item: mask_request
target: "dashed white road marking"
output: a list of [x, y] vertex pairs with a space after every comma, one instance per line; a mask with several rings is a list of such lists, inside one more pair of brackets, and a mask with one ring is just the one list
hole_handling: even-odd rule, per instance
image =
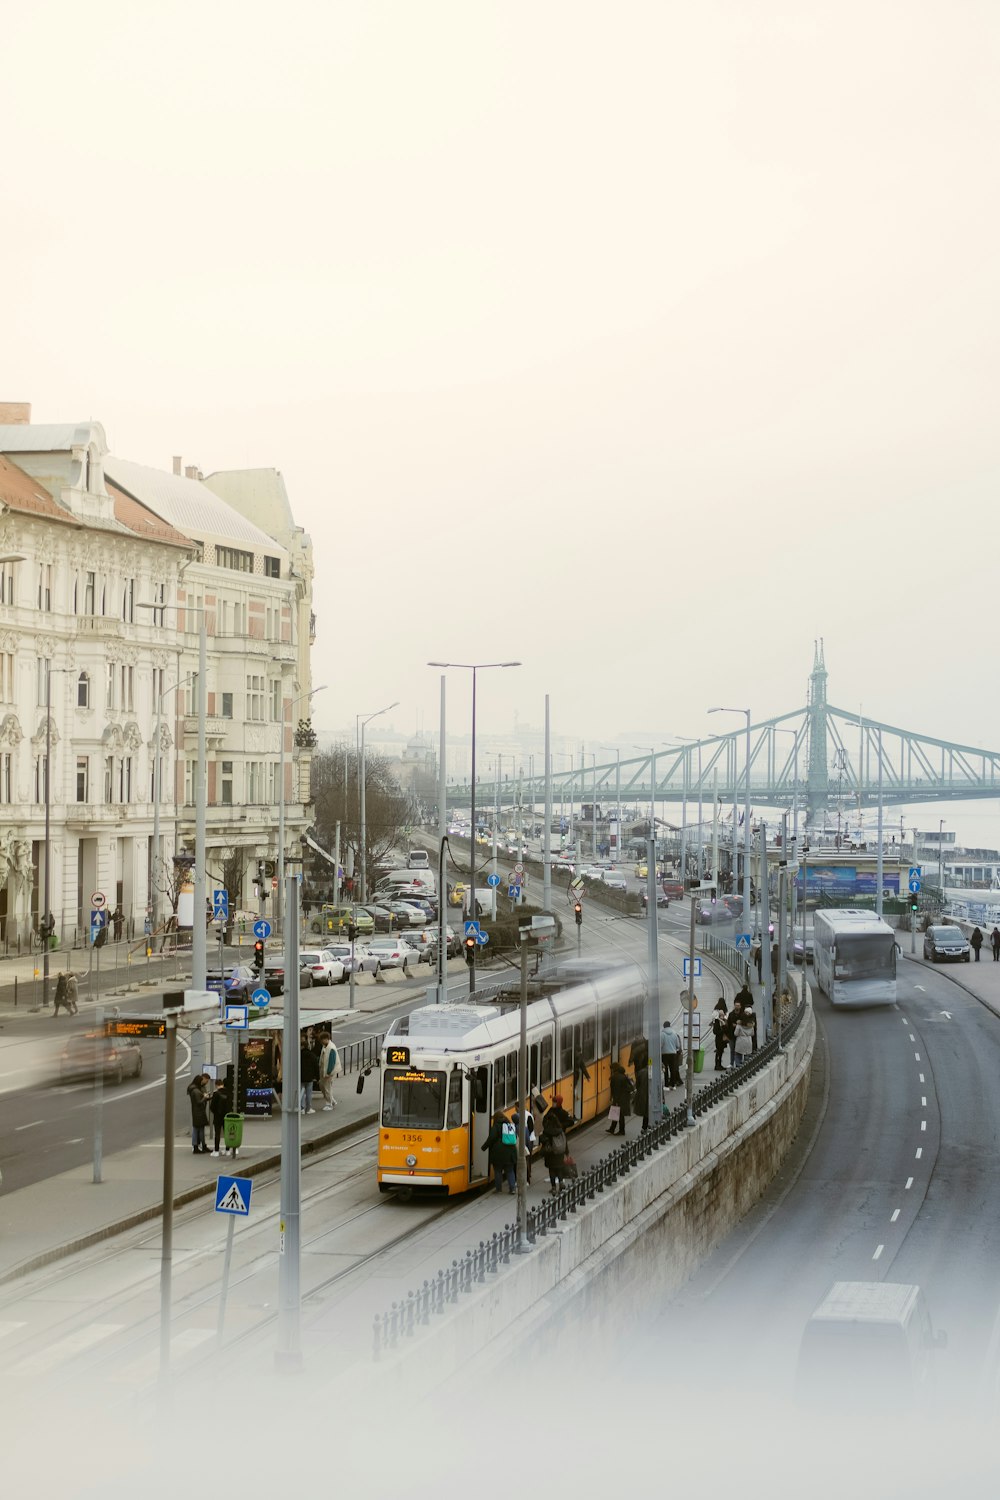
[[918, 1080], [922, 1085], [925, 1081], [925, 1077], [922, 1072], [918, 1074]]
[[912, 1186], [914, 1179], [911, 1175], [907, 1180], [905, 1184], [905, 1190], [909, 1190]]
[[890, 1221], [892, 1223], [896, 1222], [899, 1217], [900, 1213], [900, 1209], [896, 1208], [893, 1212], [891, 1216]]
[[926, 1096], [921, 1096], [921, 1106], [926, 1108], [927, 1104], [927, 1100]]
[[883, 1252], [884, 1248], [884, 1244], [879, 1244], [876, 1249], [873, 1256], [873, 1260], [878, 1260], [881, 1256]]
[[922, 1156], [922, 1148], [917, 1148], [915, 1155], [916, 1159], [920, 1159]]
[[919, 1062], [921, 1059], [920, 1060], [920, 1055], [917, 1051], [914, 1055], [915, 1056], [915, 1060]]
[[38, 1121], [29, 1122], [15, 1127], [15, 1132], [19, 1132], [45, 1124], [45, 1120], [36, 1120]]
[[63, 1143], [66, 1145], [71, 1145], [81, 1143], [83, 1142], [84, 1138], [72, 1138]]
[[912, 1042], [916, 1041], [915, 1040], [915, 1036], [913, 1033], [909, 1033], [909, 1040]]
[[27, 1325], [25, 1321], [8, 1321], [6, 1322], [0, 1322], [0, 1338], [4, 1337], [16, 1332]]
[[921, 1124], [921, 1132], [925, 1132], [927, 1128], [927, 1121], [922, 1119]]
[[94, 1323], [77, 1330], [72, 1334], [36, 1352], [17, 1366], [19, 1370], [25, 1372], [44, 1372], [78, 1355], [87, 1349], [118, 1332], [125, 1325]]

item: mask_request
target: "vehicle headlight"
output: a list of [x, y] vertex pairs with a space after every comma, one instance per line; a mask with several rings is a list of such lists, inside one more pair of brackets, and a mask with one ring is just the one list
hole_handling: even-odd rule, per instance
[[406, 1165], [411, 1168], [417, 1164], [417, 1157], [411, 1154], [406, 1157], [405, 1162]]

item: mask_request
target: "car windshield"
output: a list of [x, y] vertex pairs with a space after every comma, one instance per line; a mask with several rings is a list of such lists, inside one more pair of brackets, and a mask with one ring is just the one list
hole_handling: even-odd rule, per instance
[[934, 933], [933, 938], [934, 942], [941, 946], [964, 946], [966, 940], [959, 931], [946, 929]]
[[425, 1072], [415, 1068], [390, 1068], [385, 1070], [383, 1089], [382, 1124], [388, 1127], [439, 1129], [443, 1127], [445, 1094], [445, 1075], [443, 1071]]

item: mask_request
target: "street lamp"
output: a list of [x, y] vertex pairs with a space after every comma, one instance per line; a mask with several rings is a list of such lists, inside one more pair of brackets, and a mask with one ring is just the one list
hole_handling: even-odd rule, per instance
[[359, 795], [360, 801], [360, 872], [361, 902], [366, 900], [366, 816], [365, 729], [368, 722], [398, 706], [398, 699], [389, 705], [364, 717], [356, 714], [356, 724], [360, 723]]
[[[154, 744], [154, 769], [153, 773], [154, 815], [153, 844], [148, 875], [148, 898], [150, 905], [150, 939], [154, 937], [157, 929], [159, 912], [158, 889], [155, 883], [156, 861], [159, 857], [160, 825], [160, 806], [162, 794], [161, 749], [161, 728], [163, 700], [171, 693], [191, 681], [194, 674], [189, 674], [158, 694]], [[147, 946], [152, 947], [152, 941]]]
[[615, 858], [620, 861], [621, 857], [621, 839], [622, 823], [620, 789], [620, 748], [601, 744], [600, 749], [607, 751], [614, 749], [616, 757], [616, 831]]
[[[472, 671], [471, 751], [470, 806], [471, 832], [469, 907], [468, 914], [471, 920], [475, 916], [476, 819], [476, 701], [477, 673], [482, 670], [511, 668], [521, 666], [521, 661], [481, 663], [476, 664], [435, 661], [430, 661], [426, 665], [442, 669], [458, 669]], [[475, 990], [475, 949], [471, 949], [472, 961], [469, 966], [469, 978], [470, 994]], [[443, 900], [444, 893], [438, 892], [439, 902]]]
[[750, 899], [751, 889], [750, 866], [750, 776], [751, 750], [751, 709], [723, 707], [714, 707], [709, 710], [710, 713], [723, 712], [745, 713], [746, 723], [744, 830], [743, 908], [744, 923], [748, 923], [750, 918]]
[[[284, 706], [282, 701], [282, 708], [280, 724], [278, 863], [277, 874], [278, 878], [276, 919], [279, 933], [284, 936], [285, 815], [285, 739]], [[309, 699], [318, 692], [325, 690], [326, 685], [321, 685], [292, 700], [290, 706], [293, 711], [298, 703]]]
[[660, 1028], [660, 1008], [658, 962], [658, 937], [656, 869], [655, 800], [656, 778], [656, 748], [650, 748], [651, 786], [652, 803], [651, 808], [650, 835], [647, 845], [647, 908], [648, 970], [646, 1027], [648, 1046], [648, 1113], [657, 1124], [662, 1117], [663, 1095], [662, 1069], [657, 1060], [658, 1039]]

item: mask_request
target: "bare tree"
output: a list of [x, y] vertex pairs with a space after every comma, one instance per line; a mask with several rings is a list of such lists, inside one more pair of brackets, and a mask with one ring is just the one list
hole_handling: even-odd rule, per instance
[[[344, 745], [314, 756], [312, 762], [312, 795], [315, 812], [315, 824], [320, 841], [328, 850], [334, 846], [336, 823], [340, 823], [342, 856], [349, 849], [357, 856], [360, 844], [359, 758]], [[408, 799], [392, 775], [388, 758], [375, 753], [365, 753], [366, 803], [366, 864], [371, 871], [395, 845], [409, 818]]]

